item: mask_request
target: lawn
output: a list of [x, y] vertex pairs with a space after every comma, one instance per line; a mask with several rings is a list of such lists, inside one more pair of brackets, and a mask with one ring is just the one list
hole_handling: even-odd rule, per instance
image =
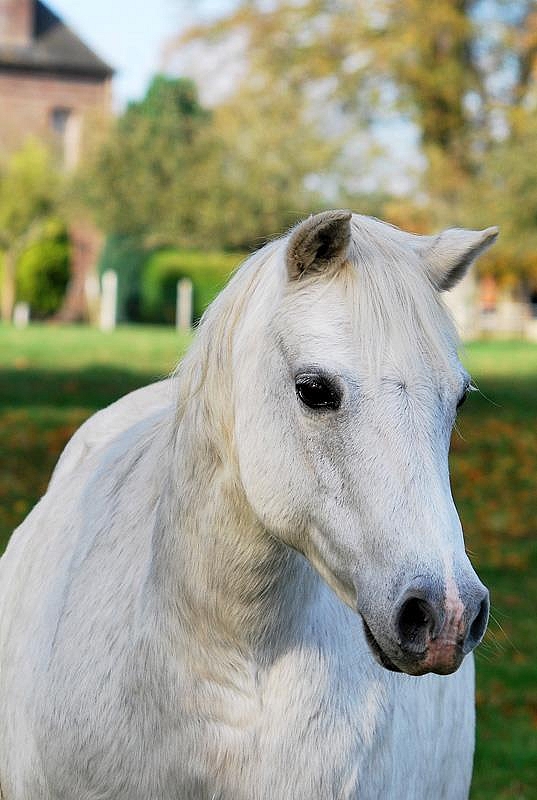
[[[472, 800], [534, 800], [537, 796], [537, 546], [536, 527], [537, 421], [537, 345], [518, 342], [482, 342], [468, 345], [462, 355], [481, 392], [472, 394], [461, 412], [453, 441], [451, 458], [454, 494], [466, 532], [467, 545], [479, 574], [491, 590], [493, 616], [486, 639], [477, 655], [478, 683], [478, 739]], [[132, 389], [169, 373], [189, 342], [170, 329], [133, 327], [106, 334], [85, 328], [34, 326], [22, 331], [0, 327], [0, 551], [14, 526], [23, 518], [46, 487], [51, 470], [67, 439], [88, 415]]]
[[467, 547], [478, 572], [491, 591], [492, 618], [485, 642], [477, 653], [478, 689], [478, 739], [472, 800], [535, 800], [537, 796], [537, 378], [537, 345], [528, 343], [480, 342], [467, 346], [463, 359], [481, 392], [472, 394], [461, 412], [457, 432], [453, 436], [451, 457], [453, 492], [465, 529]]
[[53, 467], [67, 440], [88, 416], [128, 392], [168, 374], [174, 367], [188, 344], [188, 337], [178, 334], [171, 328], [137, 326], [120, 328], [110, 335], [94, 329], [79, 327], [55, 327], [34, 325], [24, 330], [0, 327], [0, 553], [4, 547], [11, 531], [21, 521], [45, 490]]

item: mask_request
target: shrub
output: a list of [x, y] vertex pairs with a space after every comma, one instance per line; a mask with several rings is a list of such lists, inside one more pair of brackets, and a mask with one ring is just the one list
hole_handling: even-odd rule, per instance
[[47, 224], [42, 235], [38, 240], [27, 247], [20, 257], [17, 266], [17, 283], [16, 287], [17, 299], [29, 303], [33, 317], [43, 318], [49, 316], [58, 310], [62, 302], [70, 275], [70, 249], [67, 231], [63, 223], [52, 219]]
[[98, 271], [101, 276], [105, 270], [112, 270], [116, 272], [118, 279], [117, 308], [117, 321], [140, 321], [141, 317], [140, 304], [140, 285], [142, 269], [147, 259], [147, 252], [137, 237], [112, 234], [107, 239], [99, 261]]
[[142, 315], [146, 321], [174, 323], [175, 318], [177, 281], [182, 278], [191, 278], [193, 285], [193, 316], [196, 321], [219, 291], [223, 288], [230, 274], [243, 258], [242, 254], [234, 253], [210, 252], [165, 249], [153, 253], [146, 261], [142, 275], [141, 288]]

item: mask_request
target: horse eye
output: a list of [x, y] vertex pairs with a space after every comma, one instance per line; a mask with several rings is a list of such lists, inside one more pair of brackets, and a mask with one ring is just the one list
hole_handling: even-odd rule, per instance
[[313, 409], [331, 409], [335, 410], [339, 408], [341, 401], [341, 397], [340, 393], [327, 379], [322, 376], [316, 375], [302, 375], [296, 378], [295, 386], [297, 395], [304, 405]]

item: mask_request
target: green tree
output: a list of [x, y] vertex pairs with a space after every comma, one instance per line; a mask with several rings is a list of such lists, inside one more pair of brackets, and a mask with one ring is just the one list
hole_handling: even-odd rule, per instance
[[103, 146], [98, 150], [82, 180], [82, 191], [101, 226], [109, 233], [137, 238], [148, 246], [170, 244], [185, 247], [251, 248], [258, 245], [261, 239], [291, 224], [298, 214], [307, 213], [319, 201], [315, 192], [307, 189], [307, 179], [324, 160], [327, 148], [321, 137], [313, 132], [311, 123], [294, 94], [285, 92], [277, 106], [272, 105], [273, 94], [246, 84], [232, 102], [223, 104], [210, 113], [201, 107], [194, 84], [189, 80], [160, 77], [155, 78], [142, 102], [130, 105]]
[[20, 255], [39, 233], [45, 219], [52, 213], [59, 201], [62, 179], [55, 167], [50, 152], [41, 144], [33, 140], [28, 140], [24, 146], [4, 163], [0, 165], [0, 248], [3, 252], [3, 265], [1, 303], [1, 318], [6, 321], [11, 320], [16, 294], [16, 266]]
[[70, 252], [68, 232], [62, 220], [51, 218], [44, 223], [38, 239], [30, 244], [22, 253], [17, 261], [16, 292], [17, 299], [29, 303], [33, 317], [45, 318], [57, 312], [63, 300], [70, 275]]
[[79, 191], [95, 214], [97, 222], [108, 233], [161, 242], [174, 241], [179, 230], [188, 240], [192, 227], [192, 221], [195, 211], [189, 201], [190, 176], [199, 158], [203, 131], [210, 122], [210, 116], [199, 104], [195, 87], [191, 81], [157, 76], [150, 85], [146, 96], [142, 101], [130, 104], [102, 145], [98, 147], [79, 179]]
[[270, 95], [246, 85], [232, 100], [215, 109], [211, 140], [208, 144], [207, 159], [199, 163], [200, 172], [192, 179], [198, 193], [199, 225], [204, 239], [220, 247], [245, 250], [254, 248], [278, 231], [286, 229], [299, 217], [321, 206], [321, 197], [314, 185], [315, 176], [331, 157], [330, 148], [320, 135], [316, 133], [311, 122], [304, 117], [303, 109], [290, 92], [275, 105]]

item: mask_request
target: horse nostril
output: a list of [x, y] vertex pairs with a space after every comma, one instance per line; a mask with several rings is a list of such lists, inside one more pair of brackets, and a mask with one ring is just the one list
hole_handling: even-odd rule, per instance
[[417, 652], [423, 652], [434, 634], [437, 622], [437, 617], [431, 605], [423, 599], [418, 597], [411, 597], [402, 604], [396, 619], [396, 628], [400, 645], [406, 650]]
[[488, 592], [481, 602], [478, 610], [470, 626], [468, 634], [464, 644], [464, 652], [467, 653], [475, 647], [476, 647], [483, 637], [488, 623], [489, 609], [489, 601]]

